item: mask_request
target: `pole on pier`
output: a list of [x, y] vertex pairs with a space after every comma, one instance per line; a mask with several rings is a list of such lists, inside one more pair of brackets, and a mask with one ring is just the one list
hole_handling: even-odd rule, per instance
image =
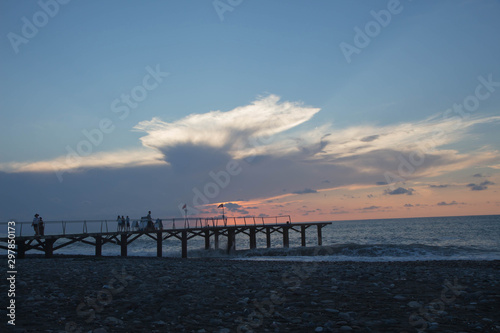
[[102, 236], [100, 235], [98, 235], [96, 236], [95, 237], [96, 246], [95, 251], [95, 256], [99, 257], [102, 256]]
[[271, 246], [271, 229], [268, 227], [266, 227], [266, 244], [267, 248], [270, 248]]
[[306, 227], [307, 226], [303, 225], [301, 227], [301, 246], [305, 247], [306, 245]]
[[227, 252], [228, 254], [233, 251], [235, 250], [235, 229], [228, 229], [228, 231]]
[[182, 258], [187, 258], [187, 231], [183, 230], [181, 233], [182, 253]]
[[251, 227], [249, 228], [250, 244], [250, 249], [255, 249], [256, 247], [256, 229], [255, 227]]
[[283, 246], [284, 248], [288, 248], [289, 246], [289, 229], [288, 225], [284, 225], [282, 229], [283, 233]]
[[157, 244], [157, 257], [162, 257], [162, 233], [163, 232], [159, 231], [157, 233], [157, 240], [156, 238]]
[[45, 239], [45, 257], [48, 258], [52, 257], [53, 255], [53, 245], [55, 241], [55, 239]]
[[121, 256], [127, 257], [127, 235], [126, 233], [122, 233], [121, 235], [121, 239], [120, 243], [121, 247]]
[[318, 245], [321, 246], [322, 244], [322, 228], [323, 226], [319, 224], [317, 225]]
[[217, 251], [219, 248], [219, 231], [217, 228], [214, 232], [214, 247]]
[[25, 253], [26, 249], [25, 240], [19, 241], [16, 240], [17, 246], [17, 258], [20, 259], [24, 259], [25, 257]]
[[209, 230], [205, 230], [204, 232], [205, 244], [205, 250], [211, 249], [210, 248], [210, 234]]

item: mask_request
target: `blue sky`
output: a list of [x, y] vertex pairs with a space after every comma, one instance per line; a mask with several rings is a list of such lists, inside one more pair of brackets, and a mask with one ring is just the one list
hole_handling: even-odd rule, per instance
[[[489, 94], [465, 117], [454, 112], [442, 115], [456, 103], [462, 103], [484, 81], [500, 82], [500, 44], [495, 41], [500, 30], [498, 1], [364, 1], [220, 1], [218, 10], [212, 1], [41, 1], [1, 1], [0, 90], [0, 180], [6, 189], [0, 212], [0, 219], [28, 217], [35, 208], [55, 218], [88, 215], [115, 216], [115, 212], [126, 210], [136, 200], [123, 193], [134, 192], [141, 182], [155, 184], [159, 176], [168, 189], [156, 190], [144, 199], [164, 217], [178, 214], [177, 202], [192, 202], [194, 187], [203, 188], [210, 180], [209, 172], [225, 167], [209, 161], [214, 155], [238, 161], [252, 156], [275, 161], [266, 173], [261, 162], [251, 164], [209, 203], [232, 201], [243, 207], [257, 207], [267, 215], [287, 212], [265, 204], [266, 200], [279, 200], [292, 214], [314, 219], [331, 219], [334, 212], [343, 211], [342, 219], [359, 217], [357, 210], [367, 207], [380, 207], [379, 217], [421, 215], [424, 211], [407, 211], [400, 196], [383, 196], [384, 188], [369, 188], [386, 173], [398, 170], [383, 164], [392, 158], [375, 152], [387, 151], [410, 156], [409, 144], [425, 140], [429, 126], [437, 126], [446, 134], [433, 145], [439, 151], [426, 153], [449, 157], [448, 163], [432, 163], [406, 177], [397, 187], [414, 188], [424, 206], [443, 201], [463, 203], [461, 215], [481, 212], [481, 201], [495, 190], [498, 167], [500, 87], [480, 90]], [[93, 132], [104, 118], [113, 128], [91, 145], [91, 155], [79, 157], [77, 165], [66, 165], [63, 180], [45, 165], [66, 159], [69, 147], [74, 150], [87, 139], [83, 131]], [[379, 23], [368, 44], [347, 59], [340, 46], [344, 42], [356, 47], [356, 26], [364, 32], [377, 13], [391, 13], [389, 8], [396, 8], [384, 26]], [[117, 111], [122, 94], [131, 94], [154, 70], [166, 73], [156, 85], [152, 77], [146, 81], [154, 87], [126, 114]], [[347, 152], [338, 150], [346, 141], [364, 138], [364, 133], [377, 139], [363, 141], [372, 147], [350, 147], [361, 152], [356, 158], [368, 160], [346, 165]], [[472, 174], [481, 174], [491, 183], [472, 204], [466, 201]], [[451, 197], [417, 188], [431, 182], [461, 186], [462, 195]], [[377, 204], [355, 199], [342, 209], [335, 203], [363, 187], [363, 198], [374, 192], [380, 193]], [[113, 197], [94, 202], [95, 190], [82, 185], [92, 183]], [[272, 142], [259, 143], [257, 151], [246, 141], [270, 134]], [[45, 19], [31, 36], [26, 36], [26, 24]], [[117, 194], [120, 173], [127, 180], [133, 174], [138, 183], [126, 183]], [[253, 189], [263, 176], [274, 188]], [[389, 143], [378, 143], [390, 130], [394, 135]], [[33, 188], [40, 200], [22, 196]], [[498, 212], [498, 203], [492, 202], [485, 211]], [[298, 171], [277, 175], [281, 167], [293, 169]], [[323, 190], [328, 200], [314, 197]], [[149, 209], [138, 206], [130, 215]], [[439, 215], [454, 214], [450, 211], [434, 211]], [[235, 120], [229, 124], [223, 121], [232, 115]], [[81, 192], [77, 198], [67, 197], [76, 191]], [[309, 170], [300, 168], [306, 163], [313, 165]], [[209, 206], [196, 210], [211, 213]], [[293, 193], [311, 189], [308, 195]], [[22, 43], [13, 42], [13, 38], [24, 38]], [[192, 163], [207, 165], [193, 169]], [[114, 179], [115, 184], [107, 184], [105, 179]], [[175, 140], [167, 133], [177, 133]], [[328, 178], [349, 180], [337, 182]], [[307, 150], [309, 155], [296, 155]]]

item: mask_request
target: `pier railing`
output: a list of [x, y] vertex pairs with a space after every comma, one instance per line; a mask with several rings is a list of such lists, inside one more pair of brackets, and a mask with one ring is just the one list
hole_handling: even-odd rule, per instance
[[[176, 218], [162, 218], [160, 227], [156, 223], [156, 219], [151, 219], [154, 225], [156, 230], [161, 230], [176, 229], [176, 230], [213, 227], [242, 226], [253, 226], [274, 225], [291, 223], [291, 218], [288, 214], [278, 216], [262, 216], [256, 217], [252, 216], [238, 217], [198, 217]], [[125, 231], [137, 231], [142, 230], [146, 227], [143, 220], [137, 219], [130, 219], [130, 228], [119, 229], [117, 220], [76, 220], [44, 221], [44, 235], [66, 235], [96, 233], [107, 233]], [[15, 226], [16, 236], [32, 236], [35, 234], [31, 221], [25, 222], [19, 222], [15, 221]], [[7, 237], [8, 222], [0, 222], [0, 237]], [[134, 227], [137, 221], [138, 229]]]

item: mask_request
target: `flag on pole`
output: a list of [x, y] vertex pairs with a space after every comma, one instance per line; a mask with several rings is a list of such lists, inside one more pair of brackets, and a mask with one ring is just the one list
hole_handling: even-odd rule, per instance
[[184, 204], [184, 207], [183, 205], [182, 209], [186, 209], [186, 204]]
[[217, 208], [220, 208], [225, 206], [221, 203]]

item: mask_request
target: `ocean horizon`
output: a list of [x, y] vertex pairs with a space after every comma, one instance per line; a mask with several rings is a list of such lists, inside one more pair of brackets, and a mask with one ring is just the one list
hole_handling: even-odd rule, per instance
[[[236, 235], [236, 251], [228, 255], [225, 249], [227, 245], [225, 236], [220, 238], [219, 249], [214, 249], [213, 241], [209, 250], [205, 250], [203, 237], [195, 237], [188, 242], [188, 257], [209, 257], [242, 260], [333, 261], [365, 261], [370, 262], [436, 260], [500, 260], [500, 215], [432, 217], [326, 221], [333, 223], [324, 227], [322, 231], [322, 247], [317, 247], [317, 234], [314, 227], [306, 232], [306, 247], [301, 247], [300, 233], [290, 230], [290, 248], [283, 248], [281, 234], [275, 232], [271, 236], [271, 248], [266, 248], [265, 234], [257, 233], [257, 248], [250, 250], [248, 236], [241, 234]], [[141, 237], [128, 246], [128, 256], [156, 257], [156, 242], [148, 237]], [[94, 247], [83, 243], [75, 243], [54, 252], [55, 255], [94, 255]], [[163, 257], [181, 257], [181, 244], [179, 240], [171, 238], [163, 242]], [[120, 256], [120, 247], [113, 244], [104, 244], [102, 250], [102, 256]], [[26, 255], [41, 254], [41, 252], [28, 251]], [[110, 222], [110, 232], [116, 226]], [[28, 234], [25, 229], [23, 235]], [[3, 249], [2, 254], [7, 253]]]

